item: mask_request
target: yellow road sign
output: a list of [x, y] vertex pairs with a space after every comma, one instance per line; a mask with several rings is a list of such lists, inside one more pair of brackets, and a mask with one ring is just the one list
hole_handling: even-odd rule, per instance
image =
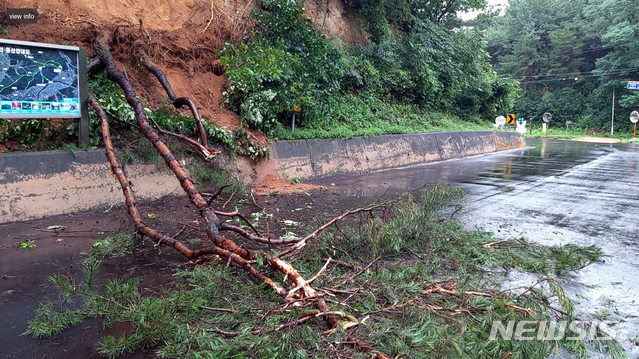
[[515, 114], [508, 114], [507, 117], [507, 123], [510, 125], [514, 125], [515, 123]]

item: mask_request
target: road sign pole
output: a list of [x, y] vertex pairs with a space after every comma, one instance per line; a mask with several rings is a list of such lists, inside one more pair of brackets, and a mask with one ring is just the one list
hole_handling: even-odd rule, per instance
[[633, 138], [637, 138], [636, 137], [637, 124], [635, 123], [634, 125]]
[[613, 88], [612, 106], [612, 112], [611, 129], [611, 136], [614, 135], [614, 113], [615, 95], [615, 89]]
[[530, 133], [532, 136], [533, 130], [533, 117], [531, 116], [529, 121], [530, 123]]

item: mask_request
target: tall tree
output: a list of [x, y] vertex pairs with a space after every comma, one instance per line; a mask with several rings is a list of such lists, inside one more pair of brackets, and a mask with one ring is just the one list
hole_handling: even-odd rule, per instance
[[[515, 110], [526, 116], [538, 116], [547, 111], [554, 112], [557, 120], [564, 122], [570, 120], [585, 128], [600, 128], [609, 129], [611, 95], [614, 87], [619, 94], [618, 110], [623, 112], [638, 104], [639, 94], [625, 92], [625, 80], [636, 79], [639, 66], [639, 53], [637, 37], [639, 33], [637, 18], [639, 8], [629, 0], [512, 0], [504, 16], [495, 20], [493, 26], [487, 31], [488, 47], [494, 67], [502, 77], [513, 78], [520, 80], [521, 95], [515, 104]], [[619, 123], [620, 128], [629, 127], [624, 123]]]

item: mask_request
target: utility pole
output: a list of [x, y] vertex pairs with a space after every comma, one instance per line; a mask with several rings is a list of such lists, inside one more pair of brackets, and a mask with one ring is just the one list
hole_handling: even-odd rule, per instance
[[614, 117], [615, 93], [615, 89], [613, 86], [612, 108], [612, 115], [611, 132], [611, 136], [614, 135]]

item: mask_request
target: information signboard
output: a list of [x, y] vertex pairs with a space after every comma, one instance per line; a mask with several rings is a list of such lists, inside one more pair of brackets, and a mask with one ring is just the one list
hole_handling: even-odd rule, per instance
[[[79, 47], [0, 39], [0, 118], [79, 118], [83, 119], [80, 124], [80, 137], [88, 136], [88, 117], [86, 113], [87, 83], [86, 60], [86, 51]], [[81, 144], [86, 145], [88, 137], [80, 140]]]

